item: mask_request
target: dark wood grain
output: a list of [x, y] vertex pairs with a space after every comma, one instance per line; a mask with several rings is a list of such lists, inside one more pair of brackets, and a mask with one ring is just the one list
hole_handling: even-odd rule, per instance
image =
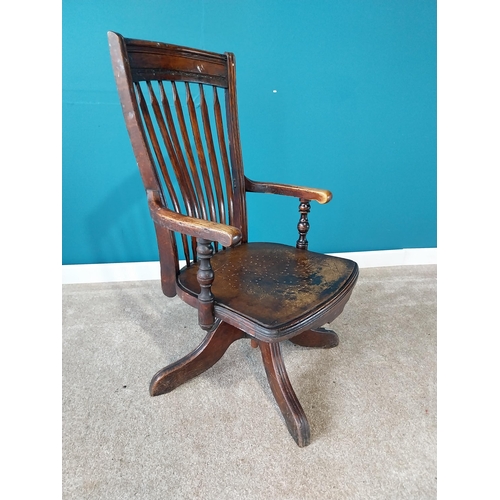
[[310, 211], [310, 204], [309, 200], [304, 199], [300, 199], [299, 210], [300, 214], [300, 218], [297, 227], [299, 234], [299, 238], [296, 243], [296, 248], [303, 250], [307, 250], [308, 248], [307, 234], [310, 228], [310, 225], [308, 219], [308, 214]]
[[283, 360], [280, 344], [276, 343], [259, 342], [259, 344], [266, 373], [272, 392], [284, 418], [288, 429], [290, 433], [299, 447], [307, 446], [310, 442], [310, 429], [308, 421], [304, 411], [291, 385]]
[[187, 81], [196, 83], [201, 82], [218, 85], [223, 87], [227, 86], [226, 58], [222, 55], [205, 51], [158, 42], [153, 42], [142, 40], [129, 39], [123, 39], [127, 47], [127, 61], [134, 81], [147, 80], [174, 80]]
[[203, 127], [205, 138], [205, 143], [208, 154], [211, 170], [211, 179], [215, 189], [215, 195], [216, 199], [215, 204], [218, 211], [218, 220], [222, 223], [226, 223], [226, 216], [224, 202], [224, 198], [219, 167], [218, 164], [210, 122], [210, 118], [203, 85], [199, 84], [200, 106], [201, 110]]
[[212, 241], [216, 241], [225, 246], [229, 247], [237, 243], [241, 240], [241, 232], [235, 227], [201, 219], [197, 219], [180, 214], [163, 207], [161, 201], [160, 194], [154, 191], [148, 190], [147, 192], [151, 216], [156, 224], [170, 230], [183, 233], [198, 238], [203, 238]]
[[208, 201], [210, 220], [217, 221], [215, 201], [214, 195], [205, 153], [204, 143], [202, 139], [198, 118], [190, 87], [186, 82], [185, 87], [187, 99], [187, 104], [191, 126], [196, 148], [197, 156], [199, 163], [203, 181], [203, 189]]
[[249, 192], [275, 194], [294, 197], [307, 200], [314, 200], [321, 204], [328, 203], [332, 198], [332, 193], [328, 190], [285, 184], [266, 182], [257, 182], [245, 177], [246, 190]]
[[294, 344], [305, 347], [324, 348], [332, 348], [338, 346], [339, 342], [339, 338], [336, 332], [322, 328], [316, 328], [316, 329], [303, 332], [289, 339]]
[[[320, 327], [334, 320], [343, 310], [353, 291], [359, 272], [356, 262], [308, 251], [308, 241], [310, 202], [327, 203], [333, 198], [330, 190], [294, 185], [250, 180], [244, 173], [237, 102], [235, 55], [229, 52], [222, 54], [165, 43], [127, 38], [110, 31], [108, 37], [111, 59], [124, 119], [147, 196], [150, 214], [155, 228], [159, 254], [162, 291], [168, 297], [177, 296], [198, 310], [198, 324], [207, 331], [204, 341], [190, 354], [161, 370], [153, 377], [150, 388], [151, 396], [167, 393], [213, 366], [236, 339], [249, 338], [253, 347], [259, 347], [272, 391], [291, 434], [299, 446], [306, 446], [310, 440], [309, 424], [288, 377], [281, 352], [281, 342], [289, 340], [298, 346], [328, 348], [338, 345], [338, 335]], [[263, 193], [296, 197], [299, 201], [298, 239], [295, 246], [263, 242], [248, 242], [247, 193]], [[280, 224], [273, 213], [267, 213], [265, 224]], [[186, 265], [180, 270], [179, 261], [183, 257]]]
[[214, 312], [214, 298], [211, 289], [214, 277], [214, 273], [211, 264], [210, 259], [213, 253], [212, 245], [210, 241], [200, 238], [198, 239], [197, 254], [200, 262], [197, 271], [197, 280], [200, 287], [200, 291], [198, 295], [198, 312], [199, 324], [202, 329], [209, 330], [213, 325], [215, 321]]
[[226, 195], [228, 207], [228, 215], [229, 219], [226, 223], [233, 224], [233, 220], [232, 219], [234, 211], [233, 202], [233, 196], [231, 174], [227, 152], [227, 146], [224, 129], [221, 107], [218, 95], [217, 87], [213, 85], [214, 111], [219, 149], [221, 158], [226, 189]]
[[229, 346], [236, 340], [247, 337], [245, 333], [225, 323], [219, 321], [214, 326], [207, 334], [201, 344], [188, 355], [158, 371], [151, 380], [150, 387], [150, 392], [151, 396], [156, 396], [170, 392], [179, 386], [204, 372], [217, 363], [224, 354]]
[[185, 154], [188, 160], [188, 164], [190, 169], [190, 174], [196, 190], [198, 203], [200, 211], [201, 218], [208, 220], [208, 211], [206, 207], [205, 198], [198, 169], [196, 163], [194, 154], [187, 127], [183, 108], [177, 89], [175, 82], [171, 82], [172, 94], [178, 122], [178, 126], [180, 130], [184, 148]]
[[[358, 272], [357, 265], [353, 261], [302, 250], [281, 244], [253, 242], [231, 248], [214, 256], [211, 260], [215, 276], [212, 288], [218, 316], [231, 323], [235, 321], [248, 333], [263, 340], [274, 341], [284, 340], [304, 331], [326, 323], [338, 315], [348, 299], [356, 282]], [[185, 292], [195, 298], [200, 291], [197, 276], [197, 265], [179, 271], [179, 292]]]
[[240, 136], [236, 84], [236, 62], [234, 54], [227, 52], [226, 54], [227, 60], [228, 86], [225, 97], [227, 129], [229, 144], [230, 157], [232, 168], [232, 176], [233, 206], [234, 210], [233, 217], [233, 225], [237, 226], [242, 231], [242, 243], [248, 242], [248, 227], [246, 201], [245, 177], [243, 167], [243, 161]]

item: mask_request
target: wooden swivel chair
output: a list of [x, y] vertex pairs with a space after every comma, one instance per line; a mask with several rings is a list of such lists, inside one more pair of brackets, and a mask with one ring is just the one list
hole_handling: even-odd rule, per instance
[[[281, 342], [288, 340], [300, 346], [329, 348], [338, 345], [338, 335], [320, 326], [332, 321], [341, 313], [351, 294], [358, 276], [358, 265], [353, 261], [312, 252], [307, 249], [308, 216], [311, 200], [326, 204], [332, 197], [328, 190], [253, 181], [244, 175], [238, 122], [234, 54], [220, 54], [162, 43], [124, 38], [120, 34], [108, 32], [109, 47], [124, 118], [144, 185], [157, 237], [163, 293], [170, 298], [176, 295], [198, 310], [199, 325], [208, 332], [202, 343], [190, 354], [157, 372], [150, 383], [150, 394], [154, 396], [167, 393], [213, 366], [235, 340], [246, 338], [260, 350], [270, 386], [290, 433], [300, 448], [310, 443], [310, 431], [307, 419], [288, 378], [281, 352]], [[295, 247], [280, 244], [248, 242], [246, 192], [269, 193], [297, 197], [299, 202], [298, 240]], [[187, 264], [179, 269], [179, 248]]]

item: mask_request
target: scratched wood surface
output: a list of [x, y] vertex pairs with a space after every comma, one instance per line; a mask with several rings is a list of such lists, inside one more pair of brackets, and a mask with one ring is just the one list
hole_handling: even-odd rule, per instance
[[[108, 38], [113, 69], [127, 129], [144, 185], [158, 243], [162, 290], [167, 297], [177, 296], [198, 310], [199, 326], [208, 332], [200, 346], [182, 359], [158, 371], [151, 381], [150, 392], [154, 396], [168, 392], [213, 366], [235, 340], [250, 339], [253, 347], [259, 348], [272, 390], [290, 433], [300, 447], [310, 443], [309, 424], [287, 376], [279, 343], [288, 339], [300, 346], [329, 348], [338, 345], [338, 335], [319, 327], [339, 316], [349, 299], [358, 276], [358, 267], [355, 262], [308, 251], [309, 214], [312, 200], [322, 204], [331, 201], [332, 195], [327, 189], [254, 181], [244, 175], [236, 96], [236, 63], [233, 53], [220, 54], [164, 43], [126, 38], [117, 33], [109, 32]], [[297, 198], [299, 217], [297, 225], [298, 237], [295, 247], [271, 243], [248, 242], [246, 192], [267, 193]], [[186, 262], [185, 268], [179, 270], [179, 259]]]

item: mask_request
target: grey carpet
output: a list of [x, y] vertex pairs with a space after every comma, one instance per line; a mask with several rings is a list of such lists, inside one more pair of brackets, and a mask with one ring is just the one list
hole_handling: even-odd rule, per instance
[[151, 398], [147, 390], [154, 372], [195, 348], [204, 335], [197, 325], [196, 311], [178, 300], [164, 297], [157, 281], [63, 285], [63, 499], [303, 499], [434, 499], [436, 490], [436, 266], [404, 266], [361, 270], [359, 281], [342, 315], [330, 325], [340, 336], [340, 346], [327, 350], [302, 348], [285, 342], [283, 352], [289, 376], [311, 425], [311, 445], [299, 449], [288, 432], [268, 386], [259, 351], [246, 340], [235, 342], [216, 366], [167, 395]]

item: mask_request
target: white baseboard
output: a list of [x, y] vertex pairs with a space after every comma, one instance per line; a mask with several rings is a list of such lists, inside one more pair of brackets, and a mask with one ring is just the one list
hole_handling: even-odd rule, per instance
[[[160, 276], [160, 269], [159, 262], [149, 262], [120, 263], [102, 264], [62, 265], [62, 284], [90, 283], [107, 282], [153, 280], [158, 280]], [[361, 268], [415, 265], [437, 264], [437, 248], [414, 248], [408, 249], [342, 253], [331, 253], [327, 254], [346, 258], [356, 261]], [[180, 262], [181, 267], [186, 263]]]
[[327, 254], [347, 258], [356, 261], [360, 268], [381, 267], [413, 265], [422, 265], [437, 264], [437, 248], [412, 248], [410, 249], [404, 249], [360, 252], [338, 253], [331, 253]]
[[160, 265], [158, 261], [152, 262], [142, 262], [120, 263], [98, 264], [62, 265], [62, 284], [87, 283], [127, 281], [156, 280], [160, 279]]

